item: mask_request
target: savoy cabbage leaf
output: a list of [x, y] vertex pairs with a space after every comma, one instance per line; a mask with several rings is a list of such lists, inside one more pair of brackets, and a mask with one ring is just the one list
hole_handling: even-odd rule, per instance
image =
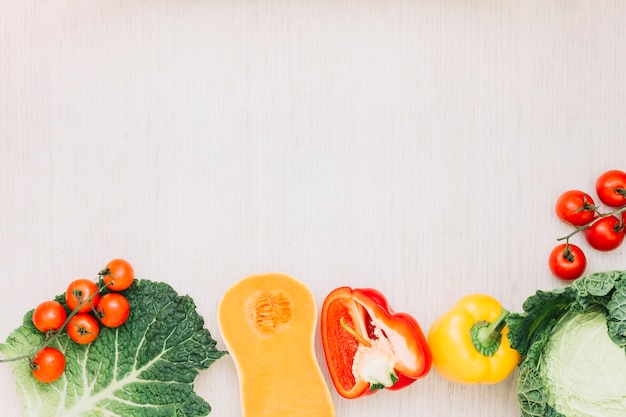
[[[211, 409], [209, 404], [194, 392], [194, 381], [199, 371], [208, 367], [226, 353], [217, 349], [209, 331], [204, 328], [204, 320], [197, 312], [193, 300], [187, 296], [179, 296], [170, 285], [144, 280], [136, 280], [134, 284], [124, 292], [131, 305], [131, 313], [127, 322], [119, 328], [102, 328], [96, 341], [88, 345], [79, 345], [70, 340], [64, 331], [50, 345], [65, 353], [67, 363], [64, 375], [52, 384], [43, 384], [35, 380], [31, 373], [28, 360], [11, 361], [18, 391], [23, 401], [25, 417], [196, 417], [209, 415]], [[23, 325], [14, 331], [0, 347], [0, 351], [8, 357], [16, 357], [31, 353], [45, 342], [45, 336], [33, 326], [32, 310], [25, 315]], [[56, 300], [63, 301], [60, 295]]]

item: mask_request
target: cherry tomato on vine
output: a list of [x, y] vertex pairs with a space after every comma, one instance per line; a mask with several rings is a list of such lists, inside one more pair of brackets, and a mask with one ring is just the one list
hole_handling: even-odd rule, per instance
[[587, 261], [584, 253], [580, 247], [569, 243], [565, 243], [556, 246], [549, 255], [549, 266], [552, 273], [555, 277], [564, 280], [573, 280], [582, 276], [586, 268]]
[[611, 170], [602, 174], [596, 181], [596, 191], [600, 200], [608, 206], [615, 207], [620, 207], [626, 205], [626, 173], [619, 170]]
[[107, 327], [112, 328], [118, 327], [125, 323], [129, 316], [130, 312], [130, 305], [126, 297], [118, 293], [108, 293], [100, 298], [100, 300], [96, 309], [96, 316], [99, 320], [101, 324]]
[[102, 277], [103, 281], [111, 291], [122, 291], [131, 286], [134, 280], [134, 269], [130, 263], [123, 259], [112, 259], [99, 274]]
[[100, 329], [99, 323], [95, 317], [88, 313], [78, 313], [70, 320], [67, 326], [67, 332], [69, 337], [75, 342], [79, 344], [88, 344], [94, 341], [98, 336]]
[[99, 298], [99, 289], [95, 282], [81, 277], [80, 279], [74, 280], [68, 287], [66, 291], [66, 304], [70, 310], [75, 310], [82, 303], [88, 300], [90, 301], [82, 305], [78, 311], [78, 312], [83, 313], [90, 311], [93, 306], [97, 305]]
[[40, 331], [45, 333], [49, 331], [58, 331], [64, 324], [67, 318], [67, 314], [63, 305], [56, 301], [50, 300], [48, 301], [44, 301], [35, 308], [33, 313], [32, 320], [35, 327]]
[[586, 229], [584, 233], [587, 241], [594, 249], [602, 251], [610, 251], [615, 249], [620, 246], [624, 239], [624, 229], [622, 221], [616, 217], [611, 215], [598, 220]]
[[66, 361], [65, 357], [61, 351], [51, 347], [44, 347], [35, 357], [30, 364], [33, 376], [39, 381], [43, 383], [51, 383], [61, 377], [65, 369]]
[[588, 194], [578, 190], [570, 190], [563, 193], [557, 200], [555, 207], [555, 212], [560, 219], [577, 226], [581, 226], [588, 223], [596, 216], [595, 205], [594, 201]]

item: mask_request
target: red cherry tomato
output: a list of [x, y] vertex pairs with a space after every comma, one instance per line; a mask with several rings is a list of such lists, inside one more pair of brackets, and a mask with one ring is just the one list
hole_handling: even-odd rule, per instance
[[32, 319], [34, 325], [40, 332], [58, 331], [64, 324], [67, 318], [67, 314], [63, 305], [59, 302], [50, 300], [51, 301], [44, 301], [35, 308]]
[[586, 229], [585, 230], [585, 237], [587, 241], [594, 249], [602, 251], [610, 251], [619, 247], [624, 239], [624, 230], [623, 221], [614, 216], [608, 216], [598, 220]]
[[130, 263], [123, 259], [112, 259], [99, 274], [102, 278], [106, 287], [112, 291], [123, 291], [132, 285], [134, 278], [134, 269]]
[[[99, 289], [95, 282], [82, 278], [73, 281], [68, 287], [66, 291], [66, 304], [70, 310], [74, 310], [82, 304], [78, 312], [83, 313], [90, 311], [93, 306], [97, 305], [99, 298]], [[89, 302], [85, 301], [89, 300]]]
[[586, 268], [586, 257], [582, 249], [575, 245], [567, 243], [558, 245], [551, 251], [549, 258], [549, 266], [552, 273], [555, 277], [564, 280], [573, 280], [582, 276]]
[[626, 173], [619, 170], [611, 170], [602, 174], [596, 181], [596, 191], [600, 200], [608, 206], [615, 207], [621, 207], [626, 205]]
[[592, 198], [587, 194], [582, 191], [576, 190], [570, 190], [563, 193], [558, 199], [555, 206], [555, 212], [559, 218], [575, 226], [581, 226], [590, 222], [596, 215], [595, 204]]
[[100, 298], [100, 300], [96, 309], [96, 315], [102, 324], [107, 327], [113, 328], [118, 327], [125, 323], [129, 316], [130, 312], [130, 305], [126, 297], [118, 293], [108, 293]]
[[39, 381], [43, 383], [51, 383], [61, 377], [65, 369], [66, 361], [65, 356], [57, 349], [50, 347], [45, 347], [39, 352], [31, 362], [31, 368], [33, 376]]
[[97, 319], [92, 315], [88, 313], [78, 313], [70, 320], [67, 326], [67, 332], [69, 337], [75, 342], [79, 344], [88, 344], [94, 341], [98, 336], [100, 329]]

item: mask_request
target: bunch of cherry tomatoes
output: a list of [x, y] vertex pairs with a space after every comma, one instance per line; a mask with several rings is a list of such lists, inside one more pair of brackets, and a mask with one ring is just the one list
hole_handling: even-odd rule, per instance
[[555, 208], [557, 216], [563, 221], [575, 228], [571, 233], [558, 239], [563, 242], [554, 248], [549, 257], [549, 266], [554, 276], [563, 280], [573, 280], [582, 276], [586, 268], [587, 260], [584, 252], [580, 247], [569, 242], [570, 238], [578, 233], [582, 232], [587, 243], [594, 249], [601, 251], [611, 251], [616, 249], [624, 242], [626, 215], [626, 173], [619, 170], [611, 170], [602, 174], [597, 180], [595, 186], [597, 196], [602, 203], [613, 209], [602, 213], [590, 195], [580, 190], [570, 190], [565, 192], [558, 198]]
[[130, 315], [130, 305], [126, 297], [119, 293], [130, 287], [134, 281], [134, 270], [130, 263], [122, 259], [114, 259], [108, 263], [104, 269], [99, 272], [99, 278], [97, 282], [83, 278], [72, 281], [67, 288], [65, 295], [65, 306], [60, 302], [53, 300], [45, 301], [35, 308], [32, 319], [34, 326], [40, 331], [46, 334], [46, 343], [30, 361], [31, 369], [34, 376], [40, 382], [49, 383], [58, 379], [64, 373], [66, 362], [64, 354], [57, 349], [48, 345], [65, 330], [70, 339], [79, 344], [88, 344], [96, 340], [100, 331], [100, 325], [112, 328], [118, 327], [124, 324]]

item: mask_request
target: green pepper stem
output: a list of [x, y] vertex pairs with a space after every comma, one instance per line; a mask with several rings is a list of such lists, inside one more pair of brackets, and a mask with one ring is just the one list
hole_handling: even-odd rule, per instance
[[503, 308], [494, 322], [480, 321], [474, 324], [470, 330], [470, 335], [474, 346], [478, 352], [485, 356], [493, 356], [499, 349], [502, 337], [502, 331], [506, 324], [505, 318], [509, 315], [509, 311]]

